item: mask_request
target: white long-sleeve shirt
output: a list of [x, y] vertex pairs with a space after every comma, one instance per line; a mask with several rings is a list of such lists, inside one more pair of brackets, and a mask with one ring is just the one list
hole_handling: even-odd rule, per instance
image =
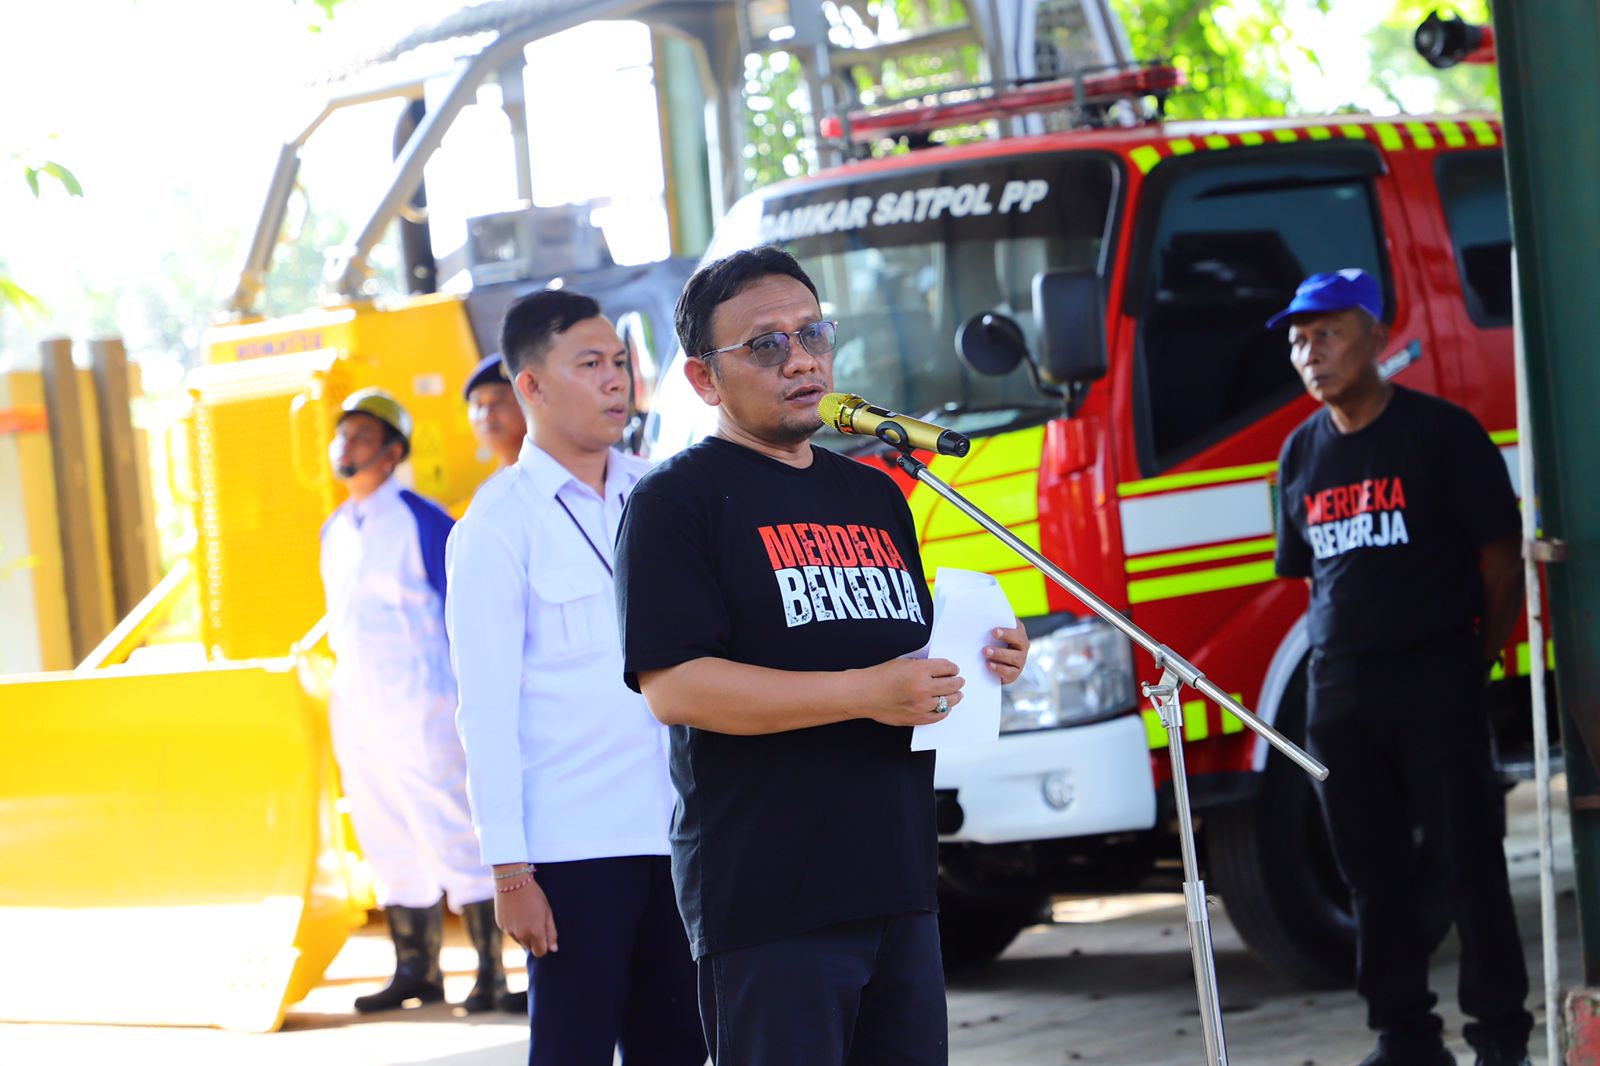
[[675, 797], [667, 767], [667, 731], [624, 683], [612, 578], [613, 547], [626, 497], [649, 466], [643, 460], [613, 452], [608, 458], [603, 499], [527, 438], [516, 462], [484, 483], [448, 539], [446, 618], [459, 692], [457, 727], [467, 754], [469, 800], [484, 863], [541, 862], [669, 853], [668, 832]]

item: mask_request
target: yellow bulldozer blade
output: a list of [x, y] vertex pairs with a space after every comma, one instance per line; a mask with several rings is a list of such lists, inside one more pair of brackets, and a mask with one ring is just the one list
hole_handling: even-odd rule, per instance
[[0, 678], [0, 928], [0, 1019], [212, 1026], [258, 1033], [277, 1029], [288, 1005], [304, 997], [365, 915], [355, 896], [335, 805], [336, 779], [324, 709], [302, 683], [297, 658], [214, 664], [181, 673], [113, 667], [85, 675], [51, 674]]

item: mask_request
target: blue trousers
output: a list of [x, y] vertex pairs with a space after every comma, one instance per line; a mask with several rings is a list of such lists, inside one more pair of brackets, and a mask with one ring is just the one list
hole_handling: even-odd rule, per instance
[[537, 878], [551, 905], [560, 950], [537, 959], [529, 955], [530, 1066], [611, 1066], [620, 1047], [623, 1066], [703, 1066], [707, 1056], [696, 1007], [695, 970], [673, 892], [668, 857], [639, 856], [539, 864]]
[[948, 1060], [947, 1016], [937, 920], [933, 913], [911, 913], [838, 924], [754, 947], [706, 955], [698, 961], [701, 1011], [707, 1041], [715, 1066], [945, 1066]]

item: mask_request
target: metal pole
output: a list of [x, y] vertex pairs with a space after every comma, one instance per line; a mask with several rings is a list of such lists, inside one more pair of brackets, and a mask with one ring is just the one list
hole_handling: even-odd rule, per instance
[[1158, 658], [1157, 666], [1163, 670], [1159, 685], [1143, 684], [1142, 691], [1155, 707], [1169, 737], [1169, 751], [1185, 880], [1183, 885], [1193, 972], [1207, 1055], [1207, 1066], [1226, 1066], [1228, 1062], [1214, 961], [1205, 882], [1200, 878], [1193, 829], [1192, 810], [1188, 793], [1183, 751], [1183, 715], [1179, 693], [1183, 684]]
[[1169, 751], [1185, 876], [1184, 893], [1192, 962], [1209, 1066], [1228, 1066], [1204, 883], [1200, 880], [1183, 755], [1183, 718], [1178, 693], [1185, 684], [1207, 695], [1317, 780], [1326, 780], [1327, 768], [1231, 698], [1174, 651], [1160, 643], [929, 471], [925, 464], [903, 449], [896, 460], [902, 470], [940, 495], [1153, 656], [1162, 676], [1157, 686], [1143, 685], [1144, 695], [1152, 700], [1169, 735]]
[[1153, 656], [1163, 669], [1171, 669], [1182, 683], [1207, 696], [1318, 781], [1325, 780], [1329, 772], [1325, 766], [1242, 705], [1171, 649], [1160, 643], [1087, 588], [1013, 534], [929, 471], [926, 466], [909, 454], [902, 453], [896, 462], [908, 475], [925, 484], [1090, 608], [1093, 612]]
[[[1539, 537], [1538, 498], [1522, 330], [1514, 330], [1516, 407], [1517, 411], [1526, 597], [1529, 636], [1532, 730], [1536, 777], [1542, 945], [1546, 1023], [1547, 1062], [1559, 1063], [1559, 957], [1557, 953], [1550, 759], [1546, 696], [1546, 660], [1541, 577], [1535, 548]], [[1521, 305], [1518, 272], [1512, 269], [1513, 320], [1520, 319]]]

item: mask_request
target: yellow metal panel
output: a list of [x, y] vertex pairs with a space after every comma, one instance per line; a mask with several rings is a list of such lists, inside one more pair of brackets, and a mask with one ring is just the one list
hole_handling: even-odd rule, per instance
[[[84, 676], [48, 675], [0, 680], [0, 825], [0, 936], [7, 962], [0, 970], [0, 1015], [8, 1019], [201, 1025], [267, 1032], [280, 1025], [285, 1007], [312, 988], [361, 916], [351, 908], [346, 858], [340, 849], [325, 711], [306, 695], [290, 660], [161, 673], [115, 668]], [[108, 955], [137, 971], [111, 995], [86, 994], [83, 960]]]
[[[1038, 476], [1046, 427], [1037, 426], [979, 439], [966, 459], [938, 456], [929, 463], [930, 470], [1033, 547], [1039, 548]], [[1025, 617], [1044, 613], [1049, 609], [1044, 577], [926, 486], [916, 485], [908, 500], [917, 529], [925, 571], [933, 578], [938, 567], [946, 566], [990, 572], [1009, 570], [998, 578], [1016, 613]]]
[[[333, 353], [288, 355], [198, 370], [190, 374], [192, 468], [195, 480], [196, 571], [204, 641], [212, 657], [242, 659], [282, 655], [323, 614], [324, 602], [318, 567], [318, 533], [337, 500], [326, 466], [325, 447], [345, 382]], [[292, 403], [301, 395], [315, 395], [300, 426], [291, 422]], [[296, 465], [304, 466], [313, 477], [296, 477]]]
[[74, 661], [67, 610], [57, 511], [57, 501], [42, 375], [36, 371], [14, 371], [0, 374], [0, 674], [69, 669]]
[[391, 391], [412, 415], [411, 457], [397, 476], [442, 505], [468, 497], [494, 468], [478, 457], [460, 390], [477, 363], [477, 348], [459, 296], [428, 296], [385, 306], [354, 306], [281, 320], [214, 329], [205, 345], [212, 363], [190, 374], [198, 540], [195, 558], [206, 644], [214, 656], [237, 659], [281, 655], [323, 614], [323, 590], [318, 568], [318, 530], [345, 494], [328, 469], [326, 451], [342, 399], [361, 387], [378, 386]]
[[[975, 528], [972, 532], [958, 537], [924, 543], [922, 550], [925, 571], [931, 580], [936, 582], [938, 569], [942, 565], [992, 573], [1014, 569], [1027, 565], [1014, 551], [986, 531]], [[1026, 544], [1038, 550], [1040, 546], [1039, 525], [1037, 521], [1010, 527], [1010, 531]]]
[[[162, 577], [161, 545], [156, 525], [156, 507], [152, 479], [152, 461], [148, 430], [135, 418], [133, 437], [134, 459], [133, 466], [137, 477], [136, 494], [140, 502], [140, 511], [143, 528], [141, 540], [145, 547], [144, 566], [144, 578], [148, 587], [153, 589]], [[128, 366], [130, 395], [138, 397], [143, 395], [141, 369], [137, 363]]]
[[282, 654], [322, 613], [323, 597], [318, 569], [318, 531], [344, 493], [327, 468], [326, 450], [342, 398], [360, 387], [379, 386], [394, 394], [413, 416], [412, 457], [397, 476], [443, 506], [469, 496], [493, 468], [478, 457], [460, 390], [479, 359], [460, 296], [430, 296], [384, 305], [360, 305], [214, 330], [207, 338], [208, 365], [190, 375], [193, 402], [193, 463], [197, 492], [197, 573], [207, 645], [215, 656], [244, 658]]

